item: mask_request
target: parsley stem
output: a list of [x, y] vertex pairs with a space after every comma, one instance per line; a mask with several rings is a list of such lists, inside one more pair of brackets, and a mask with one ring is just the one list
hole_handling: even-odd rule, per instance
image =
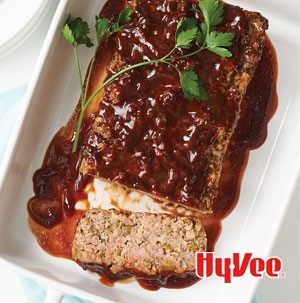
[[177, 49], [176, 44], [173, 49], [167, 54], [163, 57], [161, 59], [162, 61], [166, 59], [171, 56], [171, 55], [176, 49], [176, 47]]
[[97, 52], [99, 47], [99, 43], [98, 42], [95, 48], [94, 52], [89, 68], [89, 70], [85, 85], [84, 94], [83, 101], [82, 99], [83, 104], [84, 106], [86, 101], [87, 95], [87, 94], [89, 86], [90, 79], [94, 65], [95, 60]]
[[172, 67], [177, 71], [180, 76], [181, 72], [177, 67], [177, 66], [166, 60], [161, 59], [163, 60], [161, 62], [166, 64]]
[[90, 96], [85, 105], [85, 109], [86, 108], [95, 96], [106, 86], [112, 82], [120, 76], [125, 73], [138, 67], [144, 66], [152, 64], [159, 63], [163, 62], [162, 59], [155, 59], [157, 60], [153, 60], [141, 62], [127, 67], [117, 73], [111, 77], [99, 86], [99, 88]]
[[78, 121], [76, 129], [75, 136], [72, 148], [72, 153], [74, 153], [78, 150], [77, 149], [79, 138], [80, 132], [83, 120], [85, 111], [86, 108], [83, 105], [78, 119]]
[[196, 54], [208, 48], [205, 46], [203, 46], [193, 52], [189, 53], [188, 54], [175, 57], [171, 57], [166, 60], [174, 61], [187, 58], [188, 57], [194, 56]]
[[77, 71], [79, 77], [81, 93], [81, 97], [80, 98], [82, 102], [83, 94], [83, 83], [81, 69], [78, 56], [77, 47], [78, 46], [74, 46], [74, 54], [76, 63]]

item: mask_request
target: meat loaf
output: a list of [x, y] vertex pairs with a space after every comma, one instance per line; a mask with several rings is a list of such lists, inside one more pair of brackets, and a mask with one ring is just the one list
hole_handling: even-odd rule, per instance
[[[211, 212], [213, 201], [218, 193], [218, 184], [223, 162], [223, 158], [240, 114], [240, 106], [249, 83], [260, 59], [264, 45], [267, 22], [259, 13], [245, 11], [239, 7], [225, 4], [223, 23], [216, 29], [222, 32], [234, 32], [235, 36], [231, 51], [233, 55], [229, 58], [223, 58], [207, 50], [176, 63], [180, 71], [191, 66], [203, 81], [209, 95], [209, 100], [205, 102], [190, 101], [185, 98], [181, 89], [178, 74], [174, 68], [163, 64], [152, 65], [139, 68], [125, 74], [105, 88], [98, 104], [93, 104], [93, 113], [85, 125], [86, 132], [81, 142], [80, 172], [102, 179], [121, 184], [128, 189], [140, 191], [154, 197], [156, 201], [178, 205], [204, 213]], [[109, 62], [104, 70], [107, 78], [124, 67], [146, 60], [161, 58], [173, 48], [176, 26], [180, 19], [193, 16], [192, 8], [196, 8], [198, 1], [192, 0], [180, 1], [160, 0], [119, 1], [118, 5], [131, 6], [133, 11], [132, 19], [125, 29], [110, 37], [102, 49], [109, 50]], [[115, 1], [109, 0], [101, 13], [103, 17], [110, 18], [116, 14]], [[99, 86], [99, 73], [96, 68], [91, 83], [96, 82]], [[188, 50], [180, 50], [174, 56], [183, 54]], [[201, 23], [201, 15], [196, 16]], [[100, 48], [99, 57], [103, 53]]]
[[206, 233], [200, 219], [189, 217], [179, 217], [167, 214], [137, 213], [123, 212], [114, 209], [108, 210], [104, 210], [92, 209], [86, 213], [84, 217], [79, 221], [74, 238], [72, 250], [72, 255], [73, 259], [85, 268], [92, 268], [103, 267], [110, 271], [111, 274], [116, 275], [128, 273], [129, 275], [155, 277], [167, 274], [179, 274], [193, 273], [195, 269], [195, 251], [201, 252], [206, 251], [207, 243]]

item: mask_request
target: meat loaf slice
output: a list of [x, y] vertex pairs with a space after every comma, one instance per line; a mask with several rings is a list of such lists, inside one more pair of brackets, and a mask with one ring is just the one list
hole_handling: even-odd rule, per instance
[[165, 214], [139, 213], [122, 212], [114, 209], [108, 210], [104, 210], [92, 209], [86, 213], [84, 217], [79, 221], [74, 238], [72, 250], [72, 255], [73, 259], [84, 267], [90, 268], [102, 266], [110, 271], [114, 275], [129, 273], [130, 275], [155, 277], [166, 274], [176, 274], [193, 273], [195, 269], [195, 251], [206, 251], [207, 241], [206, 234], [201, 222], [199, 219], [190, 217], [177, 217], [173, 215]]
[[[181, 89], [178, 74], [175, 69], [163, 64], [153, 65], [139, 68], [127, 73], [106, 87], [102, 100], [86, 125], [87, 132], [81, 146], [81, 160], [80, 171], [98, 178], [118, 183], [129, 189], [141, 191], [161, 202], [179, 205], [202, 212], [212, 212], [212, 203], [218, 192], [218, 184], [224, 156], [239, 116], [240, 106], [249, 83], [260, 59], [264, 45], [267, 22], [259, 13], [245, 11], [239, 7], [225, 4], [223, 23], [218, 27], [218, 31], [235, 33], [231, 58], [223, 58], [209, 51], [205, 51], [176, 63], [180, 71], [191, 66], [203, 81], [209, 95], [209, 100], [205, 102], [190, 101], [185, 98]], [[139, 0], [134, 3], [132, 19], [125, 29], [110, 37], [105, 46], [110, 52], [111, 59], [105, 70], [108, 77], [125, 67], [145, 60], [161, 58], [173, 48], [176, 25], [180, 18], [187, 18], [193, 16], [192, 8], [196, 8], [198, 1], [194, 0], [179, 1], [161, 0]], [[114, 15], [114, 5], [109, 0], [102, 14], [107, 19]], [[132, 1], [123, 1], [124, 5], [132, 5]], [[92, 86], [94, 81], [98, 83], [98, 78], [92, 76]], [[174, 55], [183, 54], [187, 50], [183, 50]], [[200, 23], [202, 16], [196, 15]]]

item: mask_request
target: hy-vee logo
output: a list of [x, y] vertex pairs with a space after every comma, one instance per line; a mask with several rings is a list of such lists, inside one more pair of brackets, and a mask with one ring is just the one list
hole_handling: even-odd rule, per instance
[[280, 258], [276, 257], [271, 257], [265, 260], [257, 257], [253, 258], [251, 253], [239, 254], [241, 253], [233, 253], [232, 257], [215, 257], [213, 252], [198, 252], [196, 255], [196, 273], [198, 277], [203, 278], [208, 278], [214, 276], [222, 277], [225, 283], [230, 283], [233, 277], [240, 277], [249, 274], [255, 277], [262, 278], [264, 273], [267, 277], [274, 278], [284, 277], [286, 275], [282, 271], [282, 262]]

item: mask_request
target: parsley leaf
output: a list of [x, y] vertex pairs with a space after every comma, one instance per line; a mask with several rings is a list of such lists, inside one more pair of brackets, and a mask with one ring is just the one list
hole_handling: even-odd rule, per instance
[[202, 42], [203, 40], [204, 35], [203, 35], [202, 31], [198, 31], [196, 38], [196, 41], [198, 45], [202, 45], [204, 43]]
[[232, 57], [232, 53], [228, 50], [226, 48], [216, 47], [214, 48], [208, 48], [208, 50], [222, 57], [223, 57], [227, 58]]
[[73, 46], [84, 45], [88, 47], [92, 47], [93, 45], [92, 41], [88, 35], [89, 35], [90, 31], [88, 24], [79, 17], [72, 19], [69, 17], [65, 24], [64, 28], [63, 29], [63, 35], [66, 40]]
[[207, 36], [208, 32], [208, 29], [206, 23], [201, 23], [200, 27], [201, 27], [202, 34], [202, 38], [201, 43], [204, 44], [206, 43]]
[[207, 49], [223, 57], [231, 57], [232, 53], [224, 47], [228, 47], [232, 45], [232, 40], [234, 37], [234, 33], [230, 32], [224, 32], [226, 33], [213, 31], [214, 32], [211, 32], [207, 38]]
[[72, 31], [69, 26], [68, 24], [65, 24], [63, 28], [62, 35], [63, 33], [63, 36], [67, 41], [69, 43], [72, 45], [74, 44], [75, 40], [74, 36], [73, 35]]
[[234, 37], [234, 33], [230, 32], [219, 32], [213, 31], [213, 33], [212, 31], [208, 37], [207, 42], [207, 43], [209, 47], [219, 47], [217, 46], [227, 47], [232, 45], [232, 40]]
[[112, 24], [112, 33], [115, 33], [125, 28], [125, 25], [121, 25], [122, 23], [126, 23], [130, 21], [131, 20], [131, 16], [132, 12], [131, 8], [125, 8], [120, 12], [118, 17], [118, 21]]
[[208, 98], [208, 94], [205, 88], [204, 87], [203, 83], [199, 78], [193, 69], [189, 68], [186, 68], [180, 75], [180, 83], [185, 96], [188, 100], [196, 99], [198, 101], [206, 101]]
[[176, 43], [176, 47], [186, 48], [190, 48], [192, 44], [196, 39], [198, 32], [198, 27], [197, 29], [198, 21], [196, 18], [191, 18], [183, 20], [182, 18], [178, 23], [175, 35]]
[[126, 23], [130, 22], [131, 20], [131, 16], [132, 12], [131, 7], [130, 9], [129, 7], [124, 9], [119, 13], [118, 22], [119, 24]]
[[212, 52], [213, 52], [222, 57], [231, 57], [232, 53], [226, 48], [232, 45], [232, 41], [234, 37], [234, 33], [227, 33], [219, 32], [215, 31], [216, 26], [222, 23], [223, 19], [224, 8], [224, 4], [216, 0], [203, 0], [198, 3], [200, 10], [195, 10], [202, 14], [204, 18], [204, 22], [200, 26], [202, 34], [201, 38], [197, 38], [198, 45], [202, 45], [202, 47], [207, 49]]
[[220, 3], [219, 0], [205, 0], [203, 1], [199, 1], [199, 6], [202, 13], [204, 17], [206, 24], [210, 26], [211, 30], [213, 30], [217, 25], [221, 24], [223, 20], [224, 4]]
[[105, 18], [101, 18], [98, 16], [96, 16], [96, 21], [95, 26], [96, 30], [96, 34], [98, 42], [100, 42], [103, 38], [108, 32], [109, 26], [109, 20]]

